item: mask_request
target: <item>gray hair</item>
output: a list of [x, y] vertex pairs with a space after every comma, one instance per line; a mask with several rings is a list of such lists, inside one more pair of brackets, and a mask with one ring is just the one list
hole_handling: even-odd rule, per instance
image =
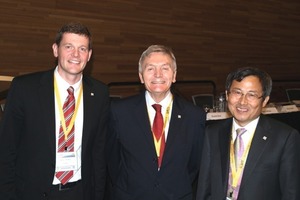
[[170, 56], [173, 62], [171, 64], [174, 70], [174, 72], [178, 70], [177, 69], [176, 59], [171, 48], [161, 45], [151, 45], [143, 52], [139, 60], [139, 73], [141, 73], [143, 69], [142, 67], [143, 67], [142, 65], [146, 57], [148, 57], [150, 54], [155, 52], [160, 53], [166, 54]]

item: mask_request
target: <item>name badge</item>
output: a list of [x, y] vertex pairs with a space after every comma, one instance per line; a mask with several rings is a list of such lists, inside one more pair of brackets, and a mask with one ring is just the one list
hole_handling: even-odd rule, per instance
[[276, 107], [266, 107], [262, 109], [262, 113], [265, 114], [269, 114], [278, 113], [278, 109], [277, 111]]
[[74, 152], [58, 152], [56, 158], [56, 171], [71, 171], [77, 169], [77, 162], [76, 157]]
[[299, 111], [296, 105], [286, 105], [284, 106], [283, 106], [281, 111], [284, 112], [295, 112]]
[[226, 112], [212, 112], [207, 113], [207, 120], [216, 120], [225, 119], [231, 117], [231, 114]]

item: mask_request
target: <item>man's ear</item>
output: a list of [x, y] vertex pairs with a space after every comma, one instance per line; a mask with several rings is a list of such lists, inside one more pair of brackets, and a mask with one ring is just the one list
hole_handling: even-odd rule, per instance
[[264, 100], [263, 103], [262, 107], [265, 107], [267, 104], [270, 98], [268, 95]]
[[54, 57], [56, 57], [57, 59], [58, 55], [58, 47], [56, 43], [55, 42], [52, 46], [53, 53]]
[[144, 83], [144, 81], [143, 76], [140, 72], [139, 75], [140, 81], [143, 85]]

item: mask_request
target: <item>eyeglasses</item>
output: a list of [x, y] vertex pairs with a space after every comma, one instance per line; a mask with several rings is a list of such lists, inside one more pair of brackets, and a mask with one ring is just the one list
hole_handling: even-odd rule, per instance
[[253, 92], [247, 92], [245, 95], [241, 90], [237, 90], [235, 89], [230, 91], [227, 93], [232, 95], [231, 96], [237, 99], [239, 99], [243, 96], [245, 96], [248, 102], [249, 101], [254, 101], [259, 99], [263, 97], [264, 96], [259, 96], [257, 93]]

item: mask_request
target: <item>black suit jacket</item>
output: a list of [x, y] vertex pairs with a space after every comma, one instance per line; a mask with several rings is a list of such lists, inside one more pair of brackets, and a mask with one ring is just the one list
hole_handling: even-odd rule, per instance
[[[300, 144], [299, 133], [294, 129], [284, 124], [261, 114], [253, 139], [244, 170], [239, 193], [238, 200], [299, 200], [300, 184], [300, 166], [299, 162], [300, 148]], [[198, 187], [197, 200], [224, 200], [226, 196], [228, 184], [229, 164], [230, 166], [229, 156], [231, 135], [232, 117], [213, 124], [207, 127], [202, 159], [199, 176]]]
[[[52, 183], [55, 171], [55, 103], [53, 82], [54, 72], [55, 71], [51, 70], [46, 72], [42, 72], [21, 76], [14, 79], [11, 85], [6, 104], [4, 118], [1, 120], [0, 131], [0, 199], [39, 200], [46, 198]], [[83, 94], [84, 116], [82, 142], [82, 181], [84, 196], [84, 200], [95, 199], [101, 199], [104, 193], [105, 173], [105, 169], [104, 148], [106, 128], [109, 110], [109, 99], [107, 87], [103, 84], [90, 77], [83, 76]]]
[[204, 137], [205, 115], [201, 108], [194, 105], [176, 96], [174, 98], [171, 117], [166, 144], [165, 151], [160, 172], [158, 169], [155, 149], [145, 99], [145, 93], [112, 103], [112, 116], [111, 125], [112, 129], [108, 141], [108, 153], [109, 167], [111, 174], [113, 185], [113, 199], [118, 200], [173, 200], [177, 199], [192, 200], [192, 183], [197, 175], [200, 161], [203, 137]]

